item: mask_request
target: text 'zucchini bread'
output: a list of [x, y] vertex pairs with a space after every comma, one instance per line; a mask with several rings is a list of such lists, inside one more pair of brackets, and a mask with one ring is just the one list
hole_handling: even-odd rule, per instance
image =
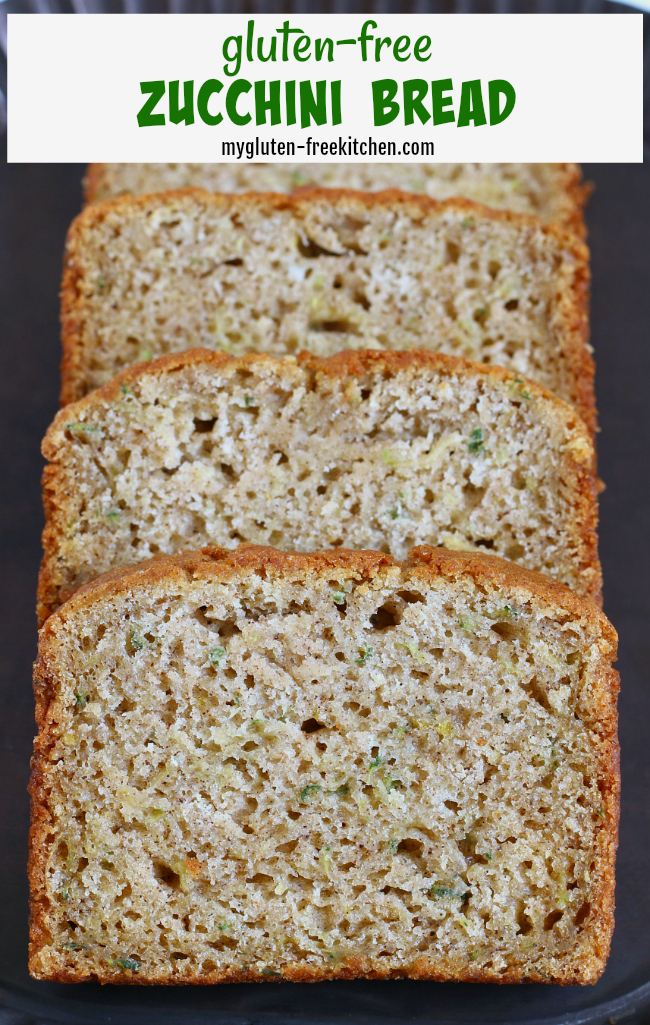
[[135, 198], [125, 197], [88, 207], [72, 224], [67, 241], [62, 296], [63, 360], [62, 402], [68, 402], [107, 382], [117, 371], [139, 360], [200, 345], [238, 355], [251, 351], [291, 354], [304, 349], [323, 357], [345, 349], [431, 349], [505, 367], [532, 378], [576, 406], [590, 429], [594, 427], [593, 364], [587, 344], [588, 250], [576, 237], [536, 220], [458, 200], [442, 202], [397, 192], [375, 194], [313, 190], [290, 196], [267, 194], [224, 195], [191, 190]]
[[455, 197], [465, 197], [492, 207], [535, 216], [584, 236], [582, 212], [590, 188], [582, 184], [581, 170], [577, 164], [455, 163], [278, 163], [232, 164], [180, 163], [89, 164], [85, 182], [85, 201], [91, 203], [129, 193], [135, 195], [192, 187], [223, 193], [254, 191], [286, 193], [305, 186], [353, 189], [370, 192], [393, 188], [415, 193], [423, 193], [439, 200]]
[[596, 532], [597, 507], [591, 438], [575, 410], [538, 386], [505, 371], [434, 353], [351, 352], [322, 360], [308, 355], [280, 358], [259, 354], [236, 358], [204, 350], [194, 350], [130, 368], [105, 387], [60, 411], [46, 436], [42, 450], [50, 463], [43, 474], [46, 521], [39, 598], [40, 621], [79, 586], [114, 566], [134, 564], [153, 555], [214, 544], [235, 548], [242, 540], [301, 552], [324, 547], [374, 548], [402, 558], [419, 542], [458, 549], [484, 548], [562, 580], [577, 591], [599, 599], [601, 584]]
[[553, 581], [494, 557], [420, 547], [402, 567], [380, 553], [342, 551], [299, 556], [247, 545], [235, 552], [213, 549], [156, 559], [130, 570], [115, 570], [79, 591], [42, 628], [35, 679], [38, 727], [32, 778], [30, 971], [38, 978], [65, 981], [191, 983], [405, 976], [439, 980], [594, 983], [605, 965], [613, 923], [614, 863], [618, 817], [615, 632], [596, 606]]

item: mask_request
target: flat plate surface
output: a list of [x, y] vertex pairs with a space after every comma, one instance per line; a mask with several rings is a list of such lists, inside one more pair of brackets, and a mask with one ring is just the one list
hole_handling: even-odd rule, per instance
[[617, 922], [608, 969], [596, 987], [497, 986], [399, 981], [171, 988], [49, 984], [30, 980], [26, 968], [28, 899], [26, 876], [29, 760], [34, 729], [30, 668], [36, 652], [34, 600], [40, 551], [40, 440], [57, 407], [59, 349], [57, 296], [66, 227], [81, 205], [81, 166], [10, 165], [0, 162], [0, 473], [0, 874], [0, 1004], [0, 1023], [54, 1022], [177, 1025], [278, 1025], [288, 1023], [383, 1025], [402, 1023], [563, 1023], [604, 1025], [614, 1021], [650, 1022], [650, 735], [650, 167], [646, 165], [597, 165], [584, 168], [596, 187], [587, 213], [593, 262], [592, 338], [597, 360], [597, 393], [600, 412], [599, 467], [608, 488], [601, 497], [601, 553], [605, 578], [605, 610], [620, 633], [620, 697], [623, 797], [617, 880]]

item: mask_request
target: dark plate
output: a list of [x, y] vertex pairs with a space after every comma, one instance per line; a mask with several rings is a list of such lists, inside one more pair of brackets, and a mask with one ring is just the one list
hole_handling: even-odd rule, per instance
[[25, 872], [28, 819], [27, 781], [34, 726], [30, 678], [36, 643], [34, 598], [40, 550], [40, 440], [56, 409], [58, 386], [58, 291], [63, 241], [68, 224], [80, 207], [82, 167], [74, 165], [7, 165], [4, 153], [0, 159], [0, 461], [0, 679], [0, 1003], [0, 1025], [45, 1025], [52, 1022], [125, 1025], [274, 1025], [311, 1022], [332, 1025], [400, 1025], [429, 1022], [486, 1025], [606, 1025], [612, 1021], [650, 1022], [650, 313], [650, 168], [646, 165], [593, 165], [584, 170], [597, 187], [588, 212], [593, 264], [592, 337], [598, 365], [597, 389], [600, 412], [599, 463], [607, 488], [601, 499], [601, 550], [605, 579], [606, 612], [620, 632], [621, 726], [623, 797], [617, 879], [617, 922], [608, 969], [596, 987], [496, 986], [399, 981], [172, 988], [50, 984], [31, 980], [27, 973], [27, 885]]

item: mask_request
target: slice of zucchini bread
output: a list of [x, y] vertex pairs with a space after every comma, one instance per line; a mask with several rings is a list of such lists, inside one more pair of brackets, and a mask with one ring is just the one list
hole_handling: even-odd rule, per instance
[[285, 354], [305, 349], [323, 357], [344, 349], [432, 349], [506, 367], [539, 382], [576, 406], [590, 428], [594, 425], [593, 364], [587, 345], [588, 249], [573, 236], [529, 218], [457, 200], [442, 202], [396, 192], [372, 194], [318, 190], [287, 196], [268, 194], [224, 195], [192, 190], [133, 198], [128, 196], [88, 207], [72, 224], [68, 237], [62, 290], [63, 362], [62, 402], [70, 401], [107, 382], [117, 371], [139, 360], [200, 345], [239, 355], [251, 350]]
[[112, 572], [80, 590], [42, 628], [35, 677], [38, 727], [32, 778], [30, 970], [35, 977], [63, 982], [194, 983], [396, 977], [467, 981], [593, 983], [604, 968], [613, 926], [614, 863], [618, 816], [616, 633], [596, 606], [553, 581], [491, 556], [417, 548], [403, 566], [380, 553], [343, 551], [298, 556], [246, 545], [233, 553], [211, 547]]
[[584, 237], [583, 209], [590, 190], [582, 182], [581, 170], [578, 164], [454, 163], [336, 163], [176, 164], [90, 164], [84, 181], [85, 201], [92, 203], [127, 193], [135, 195], [192, 187], [223, 193], [254, 191], [288, 193], [300, 187], [348, 188], [369, 192], [395, 188], [408, 192], [423, 193], [439, 200], [460, 196], [497, 208], [539, 217]]
[[153, 555], [214, 544], [235, 548], [242, 540], [296, 551], [339, 546], [383, 550], [403, 559], [414, 544], [429, 543], [459, 549], [487, 549], [561, 580], [578, 591], [598, 600], [601, 586], [596, 533], [597, 510], [591, 438], [573, 408], [532, 383], [502, 370], [432, 353], [351, 352], [323, 360], [310, 356], [280, 358], [259, 354], [239, 358], [196, 349], [128, 369], [108, 385], [59, 412], [43, 443], [46, 522], [38, 602], [41, 621], [80, 585], [114, 566], [134, 564]]

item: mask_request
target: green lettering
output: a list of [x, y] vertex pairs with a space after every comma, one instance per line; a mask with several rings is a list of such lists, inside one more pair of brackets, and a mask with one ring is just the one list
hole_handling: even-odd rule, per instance
[[300, 82], [301, 128], [309, 127], [312, 118], [316, 124], [321, 125], [326, 123], [327, 115], [326, 80], [316, 81], [316, 98], [314, 98], [310, 80]]
[[432, 92], [433, 125], [437, 125], [452, 122], [456, 119], [453, 112], [443, 109], [451, 106], [453, 101], [451, 95], [444, 95], [452, 90], [452, 79], [448, 79], [436, 80], [431, 82]]
[[423, 125], [431, 119], [431, 115], [427, 110], [422, 102], [427, 95], [428, 91], [428, 81], [417, 79], [408, 80], [403, 83], [404, 101], [404, 120], [406, 125], [410, 125], [414, 123], [414, 114], [416, 114]]
[[415, 59], [422, 62], [429, 61], [431, 54], [424, 56], [427, 50], [429, 50], [431, 46], [431, 38], [427, 35], [419, 37], [415, 43], [414, 52]]
[[374, 126], [383, 126], [388, 124], [395, 120], [399, 113], [399, 104], [394, 101], [397, 91], [397, 81], [389, 79], [385, 79], [372, 82]]
[[[488, 83], [490, 121], [490, 125], [498, 124], [505, 120], [511, 113], [515, 106], [516, 94], [513, 86], [507, 80], [493, 80]], [[500, 112], [500, 99], [502, 94], [505, 98], [504, 109]]]
[[290, 23], [286, 19], [281, 29], [276, 29], [276, 33], [282, 36], [283, 43], [282, 48], [282, 62], [288, 62], [288, 53], [289, 35], [293, 33], [303, 35], [304, 33], [302, 29], [298, 28], [289, 28]]
[[[242, 56], [242, 36], [231, 36], [224, 41], [222, 51], [223, 57], [226, 62], [224, 66], [224, 71], [227, 76], [232, 77], [236, 76], [239, 72], [241, 68]], [[235, 44], [235, 53], [231, 54], [230, 42]], [[228, 64], [234, 64], [233, 68], [229, 70]]]
[[[310, 59], [310, 54], [305, 52], [309, 49], [311, 42], [310, 37], [306, 35], [301, 35], [294, 43], [293, 51], [294, 59], [304, 62]], [[301, 56], [304, 52], [306, 56]]]
[[292, 125], [296, 123], [296, 84], [295, 80], [290, 80], [285, 83], [285, 97], [287, 116], [287, 125]]
[[221, 92], [223, 85], [219, 80], [210, 79], [205, 81], [199, 90], [197, 98], [197, 109], [199, 116], [203, 122], [209, 125], [218, 125], [223, 119], [223, 115], [219, 113], [215, 115], [211, 115], [208, 110], [208, 101], [213, 94]]
[[376, 29], [378, 24], [375, 21], [369, 20], [364, 23], [361, 31], [361, 35], [357, 38], [361, 45], [362, 61], [366, 62], [368, 58], [367, 53], [368, 42], [375, 37], [369, 34], [369, 28]]
[[193, 96], [194, 84], [193, 80], [185, 81], [183, 89], [184, 99], [184, 105], [181, 109], [179, 106], [179, 90], [180, 82], [177, 80], [169, 82], [169, 113], [170, 123], [179, 124], [182, 120], [187, 126], [195, 122]]
[[332, 125], [337, 125], [341, 124], [341, 80], [331, 82], [332, 119]]
[[244, 79], [238, 79], [232, 83], [228, 89], [226, 100], [226, 109], [229, 119], [235, 124], [242, 126], [251, 121], [251, 114], [240, 115], [237, 110], [237, 102], [241, 93], [247, 93], [251, 90], [252, 86], [250, 82]]
[[247, 29], [247, 35], [246, 52], [248, 62], [253, 62], [253, 51], [254, 29], [254, 20], [248, 20]]
[[334, 60], [333, 51], [333, 42], [331, 38], [324, 38], [326, 39], [317, 38], [315, 41], [315, 57], [316, 61], [320, 61], [327, 49], [327, 59], [330, 63]]
[[457, 127], [464, 127], [469, 126], [471, 120], [474, 122], [474, 126], [481, 126], [487, 123], [482, 95], [481, 84], [480, 80], [471, 80], [462, 83], [461, 96]]
[[164, 125], [165, 121], [164, 114], [154, 114], [153, 112], [157, 104], [163, 97], [165, 93], [165, 84], [164, 80], [158, 80], [156, 81], [140, 82], [141, 93], [145, 95], [149, 93], [150, 97], [144, 104], [137, 115], [137, 119], [139, 127], [144, 127]]
[[409, 58], [409, 53], [402, 57], [401, 55], [410, 48], [410, 37], [402, 35], [396, 40], [393, 47], [393, 54], [395, 59], [401, 62], [406, 62]]
[[258, 40], [257, 50], [258, 54], [258, 58], [261, 62], [276, 61], [276, 51], [277, 41], [274, 35], [270, 41], [269, 52], [268, 56], [264, 57], [263, 52], [263, 41], [264, 37], [260, 37]]
[[381, 57], [381, 51], [384, 46], [390, 47], [391, 43], [391, 37], [377, 37], [375, 41], [375, 61], [380, 63]]
[[255, 94], [256, 125], [266, 124], [266, 111], [270, 109], [271, 115], [271, 125], [278, 125], [281, 121], [280, 94], [280, 88], [281, 84], [280, 80], [271, 81], [269, 84], [269, 99], [266, 100], [265, 90], [266, 82], [263, 80], [256, 81], [254, 86]]

